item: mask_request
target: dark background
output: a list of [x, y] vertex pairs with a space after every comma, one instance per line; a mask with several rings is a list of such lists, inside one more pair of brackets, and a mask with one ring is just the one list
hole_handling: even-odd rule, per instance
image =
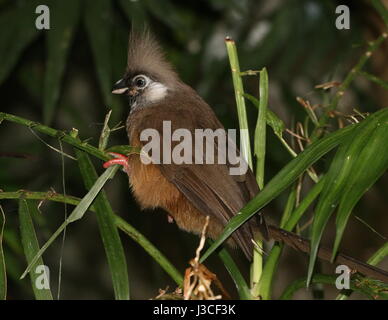
[[[237, 124], [233, 87], [224, 42], [225, 35], [236, 40], [242, 70], [268, 68], [270, 82], [270, 108], [291, 127], [305, 118], [304, 109], [295, 101], [298, 95], [315, 104], [324, 104], [330, 94], [313, 87], [328, 81], [342, 81], [364, 51], [366, 42], [376, 38], [383, 30], [384, 24], [368, 1], [275, 0], [269, 1], [249, 0], [169, 1], [165, 0], [113, 1], [77, 1], [74, 19], [67, 16], [67, 8], [76, 1], [9, 1], [0, 1], [0, 110], [66, 130], [77, 128], [81, 137], [96, 146], [106, 112], [113, 109], [111, 127], [124, 121], [129, 111], [125, 98], [111, 95], [108, 88], [121, 77], [125, 69], [128, 33], [131, 27], [139, 28], [147, 24], [158, 39], [183, 80], [197, 90], [213, 108], [226, 127], [235, 128]], [[43, 257], [51, 269], [51, 281], [54, 293], [57, 284], [59, 259], [63, 260], [61, 299], [112, 298], [111, 280], [94, 214], [88, 213], [84, 218], [68, 227], [63, 254], [58, 239]], [[0, 189], [5, 191], [26, 190], [63, 192], [61, 156], [46, 146], [26, 127], [4, 122], [0, 126]], [[175, 225], [167, 223], [166, 215], [161, 212], [141, 212], [131, 196], [126, 175], [120, 174], [105, 187], [114, 210], [146, 236], [183, 272], [194, 255], [199, 238], [179, 230]], [[143, 249], [123, 235], [129, 270], [132, 298], [147, 299], [156, 296], [159, 288], [175, 288], [174, 283]], [[7, 220], [5, 242], [6, 258], [9, 265], [9, 298], [33, 298], [28, 280], [18, 281], [26, 263], [18, 239], [17, 201], [2, 201]], [[386, 105], [387, 92], [359, 76], [341, 102], [339, 111], [350, 114], [354, 108], [362, 112], [373, 112]], [[387, 176], [385, 176], [365, 195], [354, 212], [382, 234], [387, 231]], [[341, 250], [363, 260], [367, 259], [384, 241], [353, 217], [347, 228]], [[285, 250], [275, 280], [275, 297], [294, 279], [306, 275], [307, 258], [291, 250]], [[64, 217], [64, 205], [43, 202], [37, 225], [41, 245], [52, 234]], [[274, 135], [269, 132], [267, 143], [266, 182], [291, 159]], [[66, 193], [80, 197], [86, 193], [76, 162], [65, 158]], [[388, 80], [387, 47], [386, 42], [372, 58], [367, 69], [383, 79]], [[35, 6], [44, 3], [51, 9], [51, 30], [35, 31]], [[348, 4], [351, 12], [351, 29], [339, 31], [335, 27], [335, 7], [340, 4]], [[214, 255], [207, 265], [233, 293], [235, 288], [221, 262]], [[283, 209], [286, 197], [285, 193], [266, 208], [265, 212], [276, 223]], [[64, 62], [63, 71], [56, 82], [46, 78], [50, 63]], [[109, 146], [127, 144], [126, 131], [118, 130], [111, 134]], [[246, 77], [245, 90], [255, 96], [258, 92], [257, 77]], [[69, 48], [58, 53], [57, 60], [51, 60], [55, 51], [70, 34]], [[249, 265], [243, 256], [235, 251], [238, 263], [248, 276]], [[248, 102], [248, 115], [253, 129], [256, 121], [256, 109]], [[58, 31], [57, 25], [70, 24], [64, 38], [59, 32], [50, 38], [49, 33]], [[4, 153], [25, 153], [28, 159], [5, 158]], [[57, 140], [40, 135], [46, 143], [59, 148]], [[333, 232], [329, 225], [324, 242], [331, 243]], [[301, 290], [297, 297], [311, 298], [311, 291]], [[59, 95], [50, 98], [47, 94], [56, 88]], [[102, 161], [95, 160], [95, 165], [102, 173]], [[327, 291], [327, 297], [334, 297], [337, 291]], [[64, 151], [72, 154], [72, 149], [64, 144]], [[331, 270], [330, 266], [322, 265], [323, 270]]]

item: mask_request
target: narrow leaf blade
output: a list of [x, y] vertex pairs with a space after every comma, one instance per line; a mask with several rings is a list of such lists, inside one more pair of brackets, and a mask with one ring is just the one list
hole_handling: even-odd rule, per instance
[[21, 238], [24, 251], [27, 261], [27, 263], [32, 263], [30, 270], [30, 275], [32, 288], [34, 293], [37, 300], [53, 300], [52, 294], [50, 288], [38, 288], [37, 284], [39, 280], [40, 274], [36, 273], [36, 268], [39, 266], [44, 266], [44, 260], [40, 257], [33, 262], [34, 258], [39, 251], [39, 244], [37, 239], [33, 222], [30, 211], [33, 210], [37, 210], [36, 203], [30, 200], [21, 199], [19, 202], [19, 215]]

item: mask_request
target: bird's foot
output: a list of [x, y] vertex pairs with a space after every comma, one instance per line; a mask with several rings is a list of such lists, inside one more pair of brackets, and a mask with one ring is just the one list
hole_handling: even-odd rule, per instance
[[108, 161], [106, 161], [103, 165], [104, 168], [107, 168], [113, 165], [121, 165], [126, 173], [129, 174], [130, 170], [128, 162], [128, 157], [122, 154], [113, 152], [111, 152], [107, 153], [115, 158]]

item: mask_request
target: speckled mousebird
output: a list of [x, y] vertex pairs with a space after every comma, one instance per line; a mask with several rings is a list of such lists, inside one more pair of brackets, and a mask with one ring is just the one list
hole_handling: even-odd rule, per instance
[[[230, 175], [228, 171], [230, 164], [144, 164], [137, 153], [127, 157], [116, 155], [117, 158], [105, 164], [105, 167], [115, 163], [123, 164], [128, 176], [133, 193], [142, 208], [154, 208], [159, 207], [165, 209], [178, 226], [187, 231], [199, 234], [204, 226], [206, 216], [209, 216], [208, 236], [214, 239], [219, 236], [227, 222], [251, 199], [259, 192], [254, 176], [249, 169], [244, 175]], [[163, 140], [163, 121], [171, 121], [171, 131], [182, 128], [187, 129], [194, 134], [194, 129], [210, 129], [215, 130], [224, 128], [209, 105], [189, 86], [182, 82], [172, 66], [167, 62], [159, 45], [147, 31], [140, 35], [134, 34], [130, 35], [127, 70], [124, 77], [115, 84], [112, 93], [125, 94], [129, 97], [130, 113], [126, 124], [130, 145], [141, 148], [145, 144], [140, 139], [140, 132], [150, 128], [158, 130]], [[238, 245], [250, 259], [253, 246], [252, 240], [256, 223], [253, 219], [236, 231], [229, 243]], [[207, 153], [204, 149], [204, 159]]]
[[[249, 169], [242, 175], [231, 175], [228, 169], [232, 166], [228, 161], [224, 164], [152, 164], [146, 164], [141, 161], [139, 154], [124, 155], [112, 154], [115, 158], [105, 163], [104, 167], [116, 164], [121, 164], [128, 175], [133, 194], [142, 208], [162, 208], [167, 212], [171, 221], [175, 221], [180, 228], [199, 235], [208, 215], [210, 217], [207, 235], [214, 239], [218, 237], [229, 220], [241, 210], [259, 191], [254, 175]], [[128, 98], [130, 110], [126, 125], [130, 146], [142, 148], [145, 142], [140, 139], [141, 132], [146, 129], [156, 129], [163, 140], [163, 121], [170, 121], [172, 130], [184, 128], [194, 134], [194, 129], [220, 129], [224, 128], [209, 105], [189, 86], [182, 81], [172, 66], [166, 59], [158, 43], [148, 31], [140, 34], [130, 33], [127, 68], [123, 78], [116, 82], [112, 92], [116, 94], [125, 94]], [[308, 253], [309, 249], [309, 241], [293, 233], [285, 231], [274, 226], [266, 226], [263, 218], [258, 214], [234, 232], [227, 243], [240, 247], [249, 260], [252, 256], [253, 242], [257, 232], [265, 238], [269, 237], [277, 241], [282, 241], [296, 249]], [[336, 261], [355, 268], [359, 271], [377, 278], [381, 277], [381, 271], [339, 253]], [[331, 250], [321, 247], [317, 255], [325, 260], [331, 259]]]

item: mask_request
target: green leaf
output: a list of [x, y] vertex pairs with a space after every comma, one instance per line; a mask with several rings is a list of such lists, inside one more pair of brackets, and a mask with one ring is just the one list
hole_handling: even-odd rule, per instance
[[314, 163], [344, 140], [358, 125], [351, 125], [328, 135], [320, 140], [315, 142], [309, 146], [301, 153], [284, 167], [269, 183], [267, 183], [263, 190], [257, 195], [235, 216], [231, 219], [224, 229], [220, 237], [210, 247], [201, 258], [201, 263], [217, 248], [239, 227], [267, 204], [275, 198], [288, 187], [307, 169]]
[[[318, 249], [319, 243], [328, 220], [339, 202], [340, 198], [343, 194], [344, 190], [349, 183], [350, 177], [355, 174], [354, 169], [355, 159], [357, 159], [362, 151], [369, 142], [372, 134], [379, 122], [388, 115], [388, 109], [384, 109], [367, 118], [349, 135], [347, 139], [342, 142], [333, 160], [325, 179], [325, 183], [316, 208], [312, 226], [311, 239], [311, 248], [308, 272], [308, 279], [311, 279]], [[344, 228], [345, 220], [341, 220], [340, 228]]]
[[112, 98], [111, 89], [113, 84], [112, 79], [111, 48], [112, 36], [111, 38], [112, 22], [112, 1], [100, 0], [86, 0], [85, 5], [85, 22], [89, 40], [92, 49], [98, 77], [104, 100], [107, 107], [114, 109], [112, 105]]
[[232, 278], [234, 282], [239, 295], [240, 299], [245, 300], [251, 300], [252, 298], [249, 288], [243, 276], [237, 266], [228, 252], [225, 248], [222, 248], [219, 252], [219, 256], [223, 262], [227, 270]]
[[338, 249], [341, 240], [349, 217], [353, 209], [362, 196], [388, 168], [388, 150], [387, 146], [388, 136], [388, 112], [387, 116], [383, 117], [375, 125], [374, 131], [368, 136], [368, 140], [361, 149], [359, 153], [353, 160], [354, 162], [352, 171], [342, 192], [338, 209], [336, 223], [336, 237], [333, 252], [333, 260]]
[[[260, 295], [263, 300], [271, 299], [272, 293], [272, 289], [273, 279], [275, 275], [279, 261], [283, 248], [282, 244], [275, 243], [267, 257], [260, 284]], [[324, 181], [324, 177], [322, 177], [317, 184], [316, 183], [313, 187], [301, 202], [297, 208], [296, 207], [287, 219], [285, 216], [283, 224], [280, 226], [287, 231], [292, 231], [300, 219], [320, 193], [323, 187]], [[290, 194], [290, 199], [294, 198], [294, 194], [292, 191]], [[286, 207], [285, 213], [287, 217], [288, 216]], [[283, 222], [283, 216], [282, 219]]]
[[[119, 300], [128, 300], [130, 296], [129, 289], [129, 284], [126, 259], [119, 234], [114, 222], [114, 214], [106, 195], [103, 189], [94, 201], [93, 205], [96, 211], [96, 215], [100, 232], [106, 253], [116, 299]], [[92, 188], [98, 177], [93, 165], [89, 157], [85, 152], [75, 149], [76, 154], [85, 186], [89, 189]]]
[[80, 8], [80, 1], [76, 0], [69, 0], [65, 1], [59, 0], [53, 0], [50, 4], [50, 30], [46, 31], [47, 39], [47, 61], [44, 84], [43, 118], [44, 123], [48, 124], [52, 121], [60, 93], [61, 89], [61, 84], [65, 68], [68, 53], [79, 18]]
[[267, 111], [268, 99], [268, 74], [265, 68], [260, 72], [260, 104], [257, 123], [256, 125], [255, 136], [254, 152], [257, 159], [256, 170], [256, 177], [260, 190], [264, 188], [264, 178], [266, 143], [266, 115]]
[[21, 199], [19, 201], [19, 215], [21, 238], [22, 244], [24, 249], [24, 253], [28, 264], [31, 264], [30, 271], [30, 275], [32, 288], [34, 293], [37, 300], [53, 300], [52, 294], [50, 289], [44, 289], [46, 288], [39, 289], [36, 285], [37, 282], [39, 282], [40, 273], [35, 272], [38, 266], [44, 266], [44, 260], [40, 257], [34, 260], [34, 258], [39, 251], [39, 244], [36, 235], [32, 218], [30, 212], [37, 209], [37, 205], [34, 201]]
[[36, 254], [29, 264], [28, 266], [21, 276], [21, 279], [23, 279], [31, 269], [32, 267], [45, 251], [51, 244], [61, 233], [65, 229], [67, 225], [77, 220], [81, 219], [92, 203], [97, 195], [103, 187], [107, 181], [107, 180], [112, 178], [117, 171], [119, 167], [115, 165], [106, 169], [104, 173], [99, 177], [93, 186], [80, 202], [75, 208], [69, 216], [54, 233], [49, 239]]
[[[142, 234], [134, 228], [134, 227], [117, 215], [114, 215], [114, 222], [117, 227], [129, 236], [145, 250], [171, 277], [178, 285], [182, 285], [183, 279], [182, 275], [177, 270], [161, 252]], [[0, 192], [0, 199], [18, 199], [22, 197], [29, 199], [51, 201], [70, 204], [76, 206], [81, 202], [81, 199], [67, 195], [65, 196], [61, 194], [49, 192], [34, 192], [22, 190], [21, 191], [11, 192]], [[94, 212], [96, 212], [93, 204], [89, 209]]]
[[386, 242], [383, 246], [370, 257], [367, 262], [371, 265], [375, 265], [374, 266], [381, 262], [384, 258], [388, 256], [388, 242]]
[[4, 254], [3, 247], [3, 239], [5, 223], [5, 214], [0, 204], [0, 300], [6, 300], [7, 294], [7, 282], [6, 267]]
[[0, 74], [0, 84], [6, 79], [20, 57], [23, 51], [38, 35], [40, 31], [35, 28], [35, 20], [37, 16], [35, 13], [35, 8], [42, 1], [33, 0], [25, 1], [20, 5], [16, 5], [11, 9], [7, 11], [4, 11], [0, 17], [0, 59], [1, 63]]

